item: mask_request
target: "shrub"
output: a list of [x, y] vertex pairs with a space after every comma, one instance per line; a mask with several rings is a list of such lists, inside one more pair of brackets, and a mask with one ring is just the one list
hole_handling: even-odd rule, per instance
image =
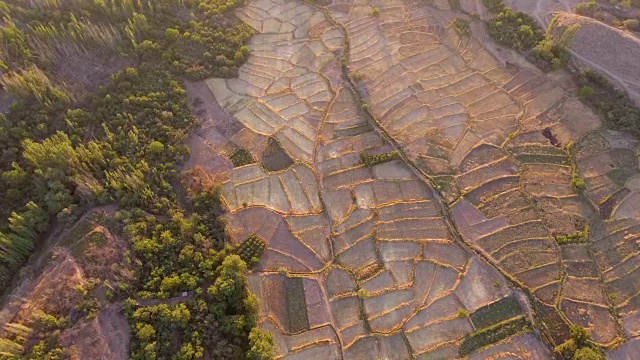
[[370, 14], [370, 15], [374, 17], [378, 17], [380, 14], [380, 9], [376, 7], [374, 8], [373, 8]]
[[586, 184], [584, 180], [575, 172], [572, 174], [571, 185], [572, 188], [575, 193], [578, 193], [586, 189]]
[[273, 335], [270, 333], [262, 330], [258, 328], [253, 328], [249, 334], [249, 342], [250, 348], [247, 353], [247, 360], [273, 360], [274, 342]]
[[491, 12], [495, 13], [499, 13], [503, 11], [505, 8], [504, 1], [502, 0], [483, 0], [483, 3], [487, 9]]
[[579, 243], [587, 243], [589, 239], [589, 226], [586, 224], [582, 231], [576, 231], [576, 232], [564, 235], [555, 235], [554, 237], [558, 245], [574, 244]]
[[554, 352], [563, 358], [575, 360], [605, 360], [604, 356], [599, 351], [591, 342], [591, 338], [586, 329], [576, 325], [571, 325], [570, 330], [571, 338], [562, 344], [554, 348]]
[[391, 152], [374, 155], [370, 155], [363, 153], [360, 154], [361, 159], [362, 163], [366, 164], [368, 166], [373, 166], [382, 163], [390, 161], [396, 159], [399, 155], [397, 151], [393, 151]]
[[461, 308], [459, 308], [457, 312], [457, 317], [461, 319], [467, 318], [469, 314], [468, 313], [465, 309]]
[[356, 72], [352, 74], [352, 79], [355, 81], [360, 81], [365, 78], [365, 75], [363, 73], [359, 72]]
[[584, 86], [581, 86], [578, 93], [580, 97], [585, 98], [590, 97], [593, 93], [594, 92], [593, 88], [587, 85], [582, 85]]
[[630, 30], [634, 30], [638, 29], [640, 25], [640, 21], [636, 19], [629, 19], [622, 21], [622, 25], [627, 29]]
[[488, 34], [499, 44], [512, 48], [517, 51], [522, 52], [526, 52], [530, 50], [540, 41], [544, 38], [544, 33], [535, 20], [529, 16], [519, 11], [514, 12], [507, 7], [504, 11], [500, 12], [496, 18], [489, 20], [486, 24]]
[[591, 16], [597, 7], [595, 0], [591, 0], [591, 1], [581, 3], [575, 6], [574, 11], [580, 15]]
[[452, 24], [455, 30], [461, 35], [468, 35], [470, 32], [470, 27], [469, 23], [465, 20], [461, 18], [455, 18]]

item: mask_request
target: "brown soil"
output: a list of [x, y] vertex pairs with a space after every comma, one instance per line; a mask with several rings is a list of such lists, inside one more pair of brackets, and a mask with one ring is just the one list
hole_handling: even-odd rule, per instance
[[111, 305], [101, 309], [96, 318], [77, 324], [71, 328], [66, 330], [61, 334], [60, 341], [61, 345], [71, 353], [71, 360], [93, 359], [98, 360], [123, 360], [128, 358], [129, 331], [127, 320], [124, 315], [119, 311], [119, 307], [115, 305]]

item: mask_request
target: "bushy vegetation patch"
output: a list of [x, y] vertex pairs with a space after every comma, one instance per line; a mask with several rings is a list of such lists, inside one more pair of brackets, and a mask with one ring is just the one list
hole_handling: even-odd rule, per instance
[[576, 232], [564, 235], [553, 235], [558, 245], [574, 244], [587, 243], [589, 240], [589, 226], [585, 225], [582, 231], [576, 231]]
[[471, 29], [469, 23], [465, 20], [461, 18], [455, 18], [452, 24], [457, 33], [461, 35], [466, 35], [470, 34]]
[[483, 0], [483, 3], [487, 9], [491, 12], [495, 13], [499, 13], [505, 10], [504, 0]]
[[[0, 197], [0, 217], [11, 221], [0, 222], [0, 287], [4, 286], [13, 270], [22, 264], [46, 229], [50, 215], [62, 222], [72, 222], [82, 208], [98, 203], [118, 201], [126, 208], [140, 207], [155, 214], [164, 213], [175, 207], [175, 195], [170, 183], [176, 176], [175, 165], [189, 154], [182, 142], [196, 123], [187, 106], [186, 95], [177, 77], [196, 79], [208, 76], [233, 76], [249, 54], [244, 44], [252, 33], [248, 27], [226, 13], [243, 4], [242, 0], [209, 0], [144, 2], [120, 1], [116, 3], [72, 0], [64, 3], [48, 2], [42, 6], [23, 2], [0, 3], [5, 25], [0, 30], [0, 66], [2, 87], [10, 93], [14, 101], [7, 114], [0, 114]], [[120, 58], [137, 65], [117, 73], [94, 93], [69, 93], [57, 69], [73, 59], [84, 59]]]
[[575, 170], [572, 174], [571, 183], [570, 182], [572, 189], [575, 193], [580, 193], [586, 189], [586, 184], [585, 182]]
[[486, 23], [487, 32], [497, 43], [529, 56], [531, 60], [544, 70], [560, 67], [569, 61], [570, 55], [566, 47], [578, 28], [576, 25], [561, 30], [557, 30], [558, 17], [554, 18], [545, 33], [533, 18], [522, 12], [518, 11], [514, 12], [509, 8], [504, 8], [497, 16]]
[[570, 332], [571, 336], [569, 340], [554, 348], [554, 352], [559, 356], [565, 359], [584, 360], [604, 360], [605, 358], [597, 347], [592, 343], [591, 338], [586, 329], [576, 325], [572, 325], [570, 328]]
[[235, 167], [239, 167], [255, 163], [255, 161], [253, 157], [250, 152], [243, 148], [238, 148], [229, 157]]
[[494, 325], [466, 336], [459, 348], [459, 353], [461, 356], [465, 356], [477, 350], [489, 345], [500, 341], [514, 335], [531, 331], [531, 326], [528, 320], [524, 317], [520, 317]]
[[239, 246], [238, 252], [241, 258], [250, 266], [256, 265], [258, 262], [266, 247], [265, 241], [256, 235], [252, 234]]
[[537, 43], [544, 39], [544, 33], [540, 27], [534, 19], [522, 12], [518, 11], [514, 12], [510, 8], [506, 8], [494, 18], [488, 21], [486, 25], [489, 35], [499, 44], [512, 48], [517, 51], [521, 52], [525, 52], [529, 51], [535, 47]]
[[586, 69], [579, 72], [578, 81], [582, 88], [587, 87], [592, 90], [588, 92], [581, 92], [581, 99], [589, 106], [599, 113], [609, 128], [621, 131], [627, 131], [640, 136], [640, 111], [633, 102], [623, 91], [619, 90], [602, 75], [591, 69]]
[[362, 162], [368, 166], [374, 166], [382, 163], [391, 161], [398, 158], [400, 156], [396, 150], [391, 152], [373, 155], [362, 153], [360, 154]]

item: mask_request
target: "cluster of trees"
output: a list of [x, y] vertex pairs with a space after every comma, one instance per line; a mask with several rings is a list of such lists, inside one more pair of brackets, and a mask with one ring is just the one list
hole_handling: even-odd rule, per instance
[[496, 17], [486, 22], [487, 33], [498, 43], [511, 48], [521, 53], [528, 55], [533, 62], [543, 69], [558, 68], [569, 61], [570, 54], [566, 47], [579, 27], [575, 26], [556, 31], [558, 19], [554, 18], [545, 33], [533, 18], [522, 12], [518, 11], [514, 12], [500, 1], [485, 1], [485, 5], [496, 11], [500, 10]]
[[[9, 91], [13, 101], [8, 112], [0, 115], [0, 218], [9, 220], [0, 222], [0, 288], [6, 287], [15, 271], [31, 253], [53, 220], [62, 225], [72, 223], [82, 210], [98, 204], [116, 202], [124, 209], [117, 217], [136, 257], [136, 281], [126, 289], [131, 297], [165, 299], [187, 291], [191, 293], [189, 301], [176, 305], [138, 306], [136, 300], [126, 301], [132, 336], [131, 357], [135, 359], [200, 359], [206, 351], [213, 358], [270, 360], [273, 349], [273, 336], [257, 329], [257, 298], [248, 291], [246, 276], [247, 264], [236, 254], [240, 251], [225, 245], [225, 225], [220, 216], [223, 210], [219, 189], [214, 188], [192, 196], [192, 213], [187, 214], [180, 207], [172, 184], [179, 183], [176, 168], [188, 155], [188, 148], [182, 144], [197, 122], [188, 107], [186, 92], [180, 84], [181, 79], [200, 79], [211, 76], [232, 77], [250, 53], [245, 45], [253, 30], [229, 15], [229, 11], [244, 4], [244, 0], [161, 0], [150, 2], [127, 0], [84, 1], [0, 2], [0, 15], [4, 18], [0, 33], [0, 91]], [[121, 58], [129, 67], [119, 71], [94, 91], [80, 94], [71, 92], [56, 70], [68, 60], [82, 58]], [[53, 335], [51, 341], [16, 343], [15, 359], [61, 358], [62, 352]], [[22, 338], [34, 339], [34, 332], [27, 332]]]
[[[125, 217], [125, 232], [129, 234], [134, 252], [138, 260], [138, 297], [164, 299], [188, 291], [192, 296], [190, 300], [172, 307], [165, 304], [136, 307], [136, 300], [126, 300], [132, 335], [131, 359], [200, 359], [206, 350], [212, 358], [237, 359], [271, 359], [274, 345], [272, 336], [256, 328], [258, 299], [249, 292], [246, 275], [247, 265], [240, 255], [247, 252], [243, 247], [235, 249], [227, 245], [217, 249], [218, 242], [205, 234], [223, 232], [223, 228], [211, 231], [210, 225], [218, 227], [223, 223], [211, 221], [206, 214], [195, 213], [188, 217], [178, 210], [172, 212], [170, 219], [162, 221], [139, 210], [119, 215]], [[195, 210], [205, 208], [204, 200], [216, 207], [219, 202], [219, 191], [208, 191], [206, 195], [196, 196], [201, 203], [194, 206]], [[251, 261], [259, 260], [253, 255]], [[178, 346], [174, 339], [180, 339]]]
[[505, 8], [494, 18], [488, 21], [486, 25], [489, 35], [499, 44], [510, 47], [519, 52], [527, 52], [533, 49], [536, 44], [544, 39], [544, 33], [540, 27], [534, 19], [522, 12], [518, 11], [514, 12], [509, 8]]
[[580, 72], [578, 77], [578, 81], [581, 86], [580, 91], [581, 99], [602, 116], [607, 127], [617, 130], [630, 132], [640, 137], [640, 111], [626, 93], [618, 89], [613, 85], [602, 75], [591, 69], [587, 69]]
[[[225, 13], [243, 4], [243, 0], [210, 0], [137, 2], [130, 0], [115, 0], [96, 2], [73, 0], [66, 2], [0, 2], [0, 10], [5, 24], [0, 29], [0, 91], [9, 91], [13, 100], [8, 113], [0, 115], [0, 195], [4, 200], [0, 206], [0, 222], [0, 288], [5, 286], [10, 273], [24, 261], [46, 227], [40, 217], [34, 218], [35, 210], [62, 221], [72, 220], [85, 205], [118, 200], [126, 207], [142, 207], [154, 213], [163, 213], [174, 207], [174, 195], [170, 183], [175, 177], [175, 164], [189, 154], [182, 142], [196, 123], [188, 108], [185, 92], [178, 81], [179, 77], [233, 76], [248, 56], [248, 50], [244, 45], [253, 32], [249, 27]], [[77, 54], [90, 54], [95, 57], [121, 57], [138, 64], [117, 74], [95, 93], [81, 96], [69, 93], [53, 69]]]
[[554, 351], [558, 356], [568, 360], [604, 360], [605, 358], [597, 347], [592, 342], [587, 330], [577, 325], [571, 325], [570, 332], [571, 336], [569, 340], [555, 348]]

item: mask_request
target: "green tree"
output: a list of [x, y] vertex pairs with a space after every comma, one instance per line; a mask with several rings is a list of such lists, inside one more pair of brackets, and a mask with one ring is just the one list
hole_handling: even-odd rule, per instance
[[258, 328], [253, 328], [249, 335], [249, 342], [250, 348], [247, 353], [247, 360], [273, 360], [274, 345], [273, 335], [270, 333], [262, 330]]

